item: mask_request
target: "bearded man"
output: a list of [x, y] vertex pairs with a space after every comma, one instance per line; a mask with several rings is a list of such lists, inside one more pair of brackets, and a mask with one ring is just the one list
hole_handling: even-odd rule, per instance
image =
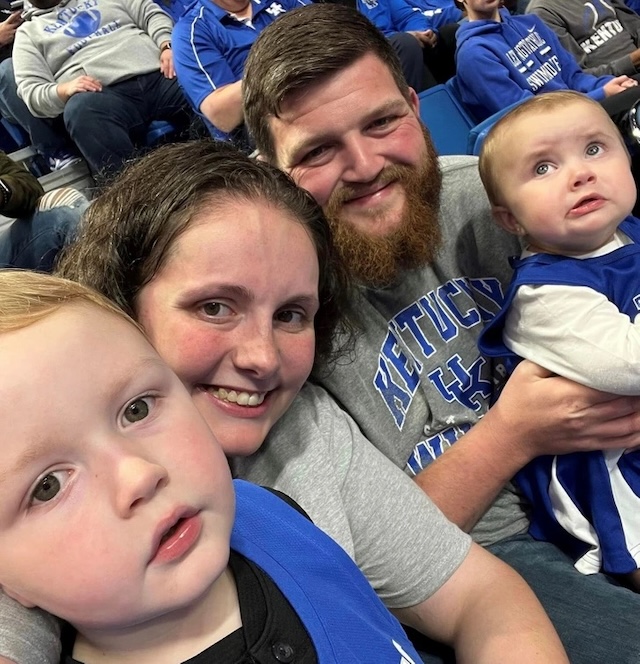
[[520, 572], [531, 585], [550, 616], [574, 664], [640, 662], [640, 639], [636, 625], [640, 615], [640, 596], [625, 590], [604, 575], [582, 576], [569, 559], [549, 543], [534, 541], [527, 533], [528, 520], [522, 498], [508, 480], [536, 455], [639, 445], [639, 398], [613, 398], [554, 376], [529, 362], [522, 362], [497, 398], [502, 371], [477, 353], [476, 341], [483, 324], [498, 310], [510, 272], [507, 258], [520, 249], [494, 226], [473, 157], [436, 157], [429, 137], [419, 121], [417, 95], [406, 84], [392, 49], [361, 16], [341, 5], [318, 4], [287, 13], [260, 35], [247, 59], [243, 89], [246, 123], [263, 158], [285, 170], [323, 206], [359, 286], [356, 304], [364, 331], [357, 343], [353, 362], [340, 365], [321, 381], [376, 447], [411, 475], [450, 519]]

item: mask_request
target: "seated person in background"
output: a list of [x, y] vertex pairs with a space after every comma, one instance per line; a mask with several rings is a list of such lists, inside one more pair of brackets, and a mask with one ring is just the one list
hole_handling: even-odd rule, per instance
[[[206, 661], [224, 662], [255, 661], [335, 662], [420, 663], [420, 659], [398, 621], [388, 611], [345, 551], [278, 495], [246, 482], [232, 480], [224, 453], [178, 377], [163, 362], [135, 324], [105, 298], [76, 283], [30, 272], [0, 272], [0, 408], [3, 414], [3, 474], [0, 480], [0, 585], [5, 593], [27, 606], [39, 606], [68, 621], [74, 629], [63, 647], [63, 663], [119, 661], [154, 662], [181, 662], [206, 652]], [[555, 662], [566, 662], [557, 636], [546, 653]], [[15, 403], [28, 412], [28, 417], [15, 418]], [[59, 544], [42, 553], [42, 540]]]
[[67, 131], [88, 163], [93, 174], [117, 171], [135, 149], [135, 141], [143, 139], [149, 123], [157, 118], [183, 124], [189, 121], [188, 105], [175, 79], [170, 40], [173, 21], [151, 0], [97, 0], [89, 4], [82, 0], [33, 0], [34, 11], [17, 32], [13, 54], [18, 92], [34, 116], [54, 118], [62, 114]]
[[[508, 11], [500, 8], [499, 0], [463, 0], [469, 21], [461, 25], [457, 34], [457, 80], [462, 100], [478, 122], [514, 103], [527, 99], [536, 94], [564, 89], [570, 89], [585, 93], [596, 100], [605, 102], [605, 107], [615, 121], [621, 122], [633, 102], [640, 98], [640, 88], [635, 80], [623, 75], [618, 77], [608, 76], [597, 77], [582, 71], [571, 54], [564, 49], [553, 31], [534, 15], [510, 15]], [[616, 97], [620, 92], [625, 94], [618, 99], [607, 99]]]
[[165, 12], [171, 16], [172, 20], [176, 23], [186, 10], [191, 3], [189, 0], [154, 0]]
[[539, 16], [556, 34], [563, 47], [572, 54], [583, 71], [596, 75], [610, 74], [617, 75], [626, 74], [631, 76], [640, 71], [640, 17], [620, 0], [596, 0], [586, 3], [581, 0], [531, 0], [527, 12]]
[[[640, 220], [629, 216], [637, 196], [628, 153], [616, 127], [599, 104], [581, 94], [567, 91], [545, 94], [525, 102], [499, 121], [489, 133], [480, 156], [479, 169], [498, 225], [524, 240], [524, 252], [514, 265], [515, 272], [502, 309], [484, 331], [478, 345], [489, 356], [530, 359], [549, 371], [604, 392], [621, 395], [640, 394], [640, 328], [638, 324], [640, 293], [637, 276], [640, 270]], [[578, 570], [590, 575], [601, 571], [614, 575], [627, 575], [634, 588], [640, 591], [640, 523], [639, 518], [640, 452], [617, 449], [536, 458], [518, 474], [519, 483], [532, 504], [531, 534], [536, 538], [554, 542], [571, 556]]]
[[307, 4], [309, 0], [216, 0], [197, 0], [191, 8], [178, 22], [173, 31], [173, 42], [175, 67], [179, 82], [193, 109], [202, 115], [212, 136], [222, 139], [232, 139], [243, 148], [249, 144], [244, 134], [241, 88], [244, 65], [251, 46], [261, 31], [281, 14], [294, 8]]
[[[423, 0], [357, 0], [356, 5], [357, 9], [382, 31], [389, 40], [399, 57], [404, 75], [410, 87], [419, 92], [424, 89], [443, 82], [455, 74], [455, 64], [454, 60], [456, 23], [449, 21], [451, 14], [440, 11], [436, 13], [432, 4]], [[416, 50], [414, 39], [418, 42], [420, 49]]]
[[29, 139], [35, 150], [45, 158], [51, 170], [59, 170], [77, 160], [77, 156], [72, 154], [73, 150], [67, 137], [53, 127], [50, 121], [33, 116], [22, 100], [17, 96], [17, 89], [11, 56], [16, 29], [23, 23], [20, 11], [12, 11], [10, 0], [0, 0], [0, 115], [11, 123], [19, 126], [29, 135]]
[[46, 196], [49, 201], [47, 209], [42, 209], [44, 192], [37, 178], [21, 165], [14, 162], [5, 154], [0, 151], [0, 215], [16, 219], [0, 229], [0, 267], [12, 267], [45, 271], [51, 271], [57, 254], [74, 233], [83, 211], [88, 205], [87, 199], [76, 190], [68, 189], [49, 192]]

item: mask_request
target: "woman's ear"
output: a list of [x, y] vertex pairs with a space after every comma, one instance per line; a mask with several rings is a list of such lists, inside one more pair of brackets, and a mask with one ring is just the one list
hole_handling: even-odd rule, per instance
[[492, 208], [492, 213], [497, 224], [509, 233], [520, 236], [524, 236], [526, 233], [525, 229], [520, 225], [510, 211], [505, 206], [494, 205]]

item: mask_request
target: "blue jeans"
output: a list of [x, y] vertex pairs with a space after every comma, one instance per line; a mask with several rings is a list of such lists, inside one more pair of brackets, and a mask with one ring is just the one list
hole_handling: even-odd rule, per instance
[[65, 125], [71, 137], [88, 163], [93, 174], [118, 172], [125, 160], [132, 157], [136, 149], [136, 142], [144, 139], [145, 131], [152, 120], [170, 120], [184, 126], [190, 119], [187, 102], [175, 78], [167, 79], [159, 71], [141, 75], [104, 87], [101, 92], [81, 92], [74, 95], [67, 101], [63, 115]]
[[[584, 575], [576, 571], [571, 560], [552, 544], [535, 540], [526, 533], [495, 543], [486, 549], [515, 569], [529, 584], [544, 607], [558, 632], [572, 664], [640, 664], [640, 595], [621, 586], [604, 574]], [[451, 650], [409, 630], [408, 631], [425, 664], [455, 664], [455, 658]]]
[[0, 115], [14, 124], [21, 126], [29, 135], [32, 144], [36, 151], [45, 156], [51, 156], [61, 153], [71, 153], [73, 149], [63, 127], [57, 127], [53, 120], [34, 117], [25, 104], [18, 96], [13, 67], [12, 58], [0, 62]]
[[75, 205], [68, 207], [59, 207], [35, 213], [29, 217], [18, 219], [0, 233], [0, 268], [10, 267], [51, 272], [58, 253], [73, 237], [83, 211], [88, 205], [88, 201], [82, 201]]
[[571, 559], [554, 546], [546, 542], [536, 541], [526, 533], [491, 545], [488, 550], [507, 563], [522, 575], [532, 588], [551, 619], [566, 649], [572, 664], [640, 664], [640, 595], [621, 586], [604, 574], [584, 575], [575, 570]]

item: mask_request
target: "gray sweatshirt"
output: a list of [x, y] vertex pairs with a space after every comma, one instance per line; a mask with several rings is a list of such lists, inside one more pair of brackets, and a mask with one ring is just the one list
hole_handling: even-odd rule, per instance
[[64, 103], [57, 94], [57, 84], [69, 81], [83, 75], [93, 76], [106, 86], [160, 69], [160, 44], [171, 39], [172, 21], [152, 0], [63, 0], [50, 10], [36, 10], [17, 32], [13, 52], [13, 57], [18, 93], [35, 117], [56, 117], [64, 111]]
[[582, 69], [591, 74], [598, 76], [607, 74], [618, 75], [635, 75], [637, 71], [628, 55], [640, 45], [640, 16], [630, 9], [620, 0], [594, 0], [590, 3], [579, 0], [531, 0], [526, 12], [538, 15], [558, 36], [563, 46], [574, 55]]

